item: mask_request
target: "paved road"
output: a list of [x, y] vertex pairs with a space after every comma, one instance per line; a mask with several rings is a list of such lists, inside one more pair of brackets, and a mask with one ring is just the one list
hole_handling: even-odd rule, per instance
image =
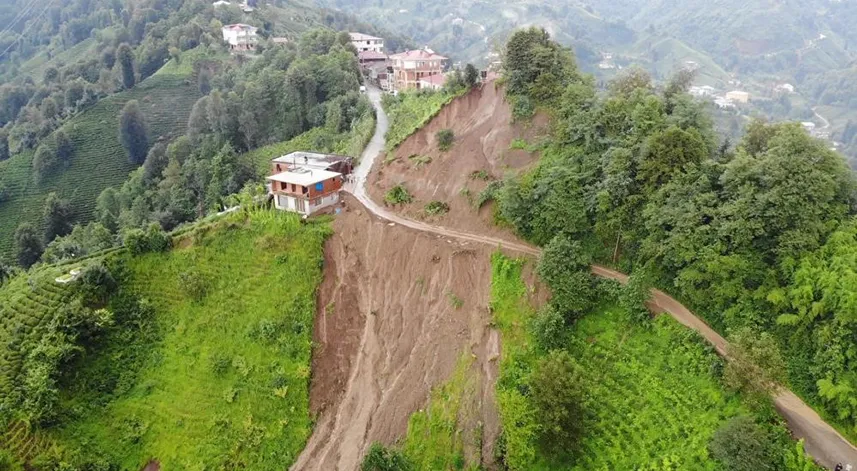
[[[367, 92], [377, 112], [377, 125], [372, 139], [364, 151], [360, 162], [354, 173], [354, 180], [344, 188], [351, 193], [372, 213], [379, 217], [410, 228], [447, 237], [502, 247], [523, 253], [538, 256], [541, 249], [524, 243], [513, 243], [496, 238], [469, 233], [404, 218], [375, 203], [366, 192], [366, 179], [377, 156], [383, 152], [385, 144], [384, 136], [389, 126], [388, 118], [380, 105], [381, 91], [370, 87]], [[786, 421], [794, 436], [805, 440], [806, 451], [820, 464], [832, 470], [837, 463], [852, 464], [857, 468], [857, 449], [846, 440], [811, 408], [789, 390], [783, 390], [774, 397], [775, 406]], [[726, 340], [683, 305], [662, 291], [653, 289], [650, 307], [653, 311], [667, 313], [684, 325], [698, 331], [722, 356], [727, 354], [728, 344]], [[593, 265], [592, 270], [595, 275], [616, 280], [622, 283], [627, 282], [628, 276], [620, 272], [601, 266]]]

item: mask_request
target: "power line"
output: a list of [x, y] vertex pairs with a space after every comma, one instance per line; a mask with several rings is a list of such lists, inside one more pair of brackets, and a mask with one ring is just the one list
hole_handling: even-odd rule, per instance
[[1, 60], [15, 44], [23, 38], [25, 33], [29, 31], [30, 27], [41, 19], [53, 3], [56, 0], [50, 0], [43, 9], [35, 19], [31, 22], [27, 24], [23, 31], [19, 34], [18, 38], [9, 45], [0, 55]]
[[33, 0], [21, 10], [18, 13], [13, 19], [7, 27], [0, 31], [0, 36], [6, 33], [10, 30], [25, 16], [31, 11], [37, 0]]

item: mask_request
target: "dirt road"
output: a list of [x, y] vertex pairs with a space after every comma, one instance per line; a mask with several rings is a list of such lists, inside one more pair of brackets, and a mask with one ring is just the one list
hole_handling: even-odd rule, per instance
[[[436, 234], [440, 236], [499, 246], [523, 253], [538, 256], [541, 251], [536, 247], [522, 243], [513, 243], [496, 238], [467, 233], [403, 218], [376, 204], [368, 195], [365, 185], [367, 177], [376, 157], [384, 151], [384, 136], [389, 125], [387, 117], [380, 104], [380, 90], [369, 88], [369, 96], [377, 111], [377, 124], [374, 136], [364, 152], [360, 164], [356, 170], [354, 181], [346, 187], [368, 210], [377, 216], [397, 224], [417, 230]], [[814, 411], [792, 392], [784, 390], [774, 398], [776, 407], [785, 419], [794, 436], [805, 440], [806, 450], [820, 464], [831, 470], [838, 463], [857, 465], [857, 449], [846, 440]], [[660, 290], [652, 290], [652, 307], [657, 311], [667, 313], [683, 324], [699, 332], [721, 355], [726, 354], [728, 345], [726, 340], [680, 303]], [[613, 279], [623, 282], [627, 281], [627, 275], [601, 266], [593, 266], [593, 273], [599, 276]]]

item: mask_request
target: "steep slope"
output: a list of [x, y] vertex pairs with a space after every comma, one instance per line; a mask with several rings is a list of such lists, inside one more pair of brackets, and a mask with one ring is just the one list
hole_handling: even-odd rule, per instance
[[[383, 202], [386, 191], [401, 183], [415, 199], [412, 203], [392, 209], [407, 217], [427, 219], [439, 225], [463, 229], [472, 229], [484, 234], [513, 237], [509, 232], [494, 225], [491, 204], [475, 209], [480, 194], [490, 182], [520, 171], [535, 161], [536, 153], [514, 147], [527, 146], [538, 142], [547, 132], [546, 116], [539, 115], [530, 123], [512, 123], [512, 116], [502, 88], [492, 82], [450, 102], [432, 121], [408, 138], [389, 155], [377, 161], [367, 183], [370, 194], [375, 201]], [[442, 129], [451, 129], [455, 136], [455, 142], [449, 151], [443, 152], [437, 149], [435, 134]], [[433, 200], [449, 204], [449, 213], [432, 216], [426, 214], [425, 205]]]
[[317, 304], [319, 308], [313, 338], [318, 347], [314, 352], [310, 408], [319, 415], [313, 435], [293, 469], [302, 470], [356, 469], [370, 444], [377, 441], [390, 445], [406, 433], [409, 415], [426, 406], [430, 391], [447, 380], [464, 354], [474, 356], [468, 375], [478, 379], [459, 423], [466, 435], [478, 436], [478, 441], [467, 443], [466, 455], [479, 462], [491, 459], [498, 426], [492, 398], [498, 351], [497, 335], [489, 326], [490, 247], [425, 234], [387, 222], [371, 215], [350, 196], [333, 225], [335, 233], [325, 246], [325, 273]]
[[187, 73], [171, 73], [167, 71], [150, 77], [131, 90], [108, 97], [67, 122], [62, 128], [73, 142], [74, 151], [67, 168], [61, 169], [40, 183], [34, 181], [32, 166], [33, 151], [20, 154], [0, 163], [0, 181], [8, 187], [10, 199], [0, 204], [0, 256], [12, 257], [14, 231], [19, 224], [26, 221], [40, 227], [42, 206], [47, 193], [56, 192], [62, 198], [68, 199], [74, 211], [75, 222], [91, 221], [97, 196], [104, 188], [121, 184], [135, 167], [129, 160], [119, 140], [118, 119], [122, 107], [130, 100], [138, 100], [148, 126], [150, 142], [154, 142], [161, 138], [178, 136], [184, 132], [191, 109], [200, 94]]

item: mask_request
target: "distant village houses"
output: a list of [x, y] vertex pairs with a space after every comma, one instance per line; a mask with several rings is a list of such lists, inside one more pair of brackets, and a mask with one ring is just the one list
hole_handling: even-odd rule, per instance
[[351, 32], [353, 33], [349, 33], [352, 45], [360, 52], [370, 51], [378, 53], [384, 53], [384, 40], [381, 38], [361, 33]]
[[713, 87], [705, 85], [707, 86], [691, 86], [688, 91], [690, 95], [700, 98], [712, 96], [716, 93], [716, 89]]
[[230, 49], [237, 51], [245, 51], [254, 50], [258, 42], [257, 31], [258, 28], [245, 24], [238, 23], [224, 26], [222, 28], [223, 40], [229, 44]]
[[442, 75], [448, 58], [438, 54], [428, 48], [411, 50], [389, 56], [392, 65], [393, 79], [396, 90], [415, 89], [421, 89], [423, 79], [436, 75]]
[[726, 98], [734, 103], [734, 102], [741, 103], [748, 103], [750, 99], [750, 94], [747, 92], [734, 90], [726, 93]]

